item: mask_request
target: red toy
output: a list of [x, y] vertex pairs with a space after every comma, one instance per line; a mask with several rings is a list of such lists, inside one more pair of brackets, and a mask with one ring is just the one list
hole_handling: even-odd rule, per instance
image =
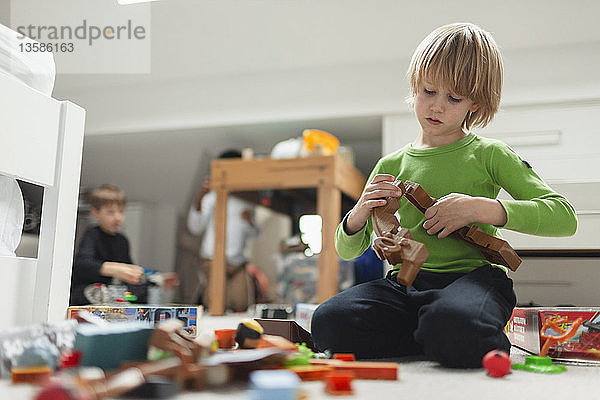
[[492, 350], [485, 355], [482, 361], [483, 367], [487, 370], [489, 375], [493, 377], [502, 377], [510, 373], [512, 365], [509, 356], [506, 352], [498, 350]]
[[326, 383], [325, 390], [328, 394], [333, 395], [348, 395], [353, 394], [353, 389], [351, 384], [354, 378], [353, 372], [343, 371], [332, 371], [325, 375], [325, 381]]

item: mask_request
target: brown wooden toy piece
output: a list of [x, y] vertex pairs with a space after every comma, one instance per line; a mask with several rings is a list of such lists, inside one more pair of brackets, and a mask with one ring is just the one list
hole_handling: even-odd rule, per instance
[[[395, 214], [399, 207], [399, 197], [387, 197], [384, 199], [388, 202], [383, 206], [374, 208], [372, 211], [372, 223], [374, 232], [377, 237], [381, 237], [388, 233], [394, 234], [398, 231], [400, 224]], [[396, 180], [393, 184], [401, 189], [403, 196], [405, 193], [405, 189], [402, 181]]]
[[[454, 236], [477, 248], [487, 260], [495, 264], [503, 265], [514, 271], [518, 268], [522, 261], [513, 248], [506, 241], [483, 232], [478, 226], [473, 225], [460, 228], [452, 234]], [[405, 197], [418, 209], [423, 213], [437, 201], [436, 199], [431, 197], [419, 184], [408, 181], [404, 181], [405, 193]]]
[[[379, 259], [386, 260], [392, 265], [402, 264], [397, 276], [397, 281], [406, 286], [410, 286], [413, 282], [421, 267], [428, 257], [428, 252], [426, 248], [422, 243], [416, 242], [408, 229], [400, 227], [400, 223], [395, 214], [399, 207], [398, 197], [386, 197], [387, 202], [385, 206], [374, 208], [372, 211], [372, 222], [374, 231], [376, 235], [373, 245], [373, 248]], [[404, 184], [398, 180], [393, 183], [400, 188], [403, 194], [406, 192]]]
[[183, 330], [183, 322], [177, 319], [168, 319], [157, 326], [152, 333], [149, 343], [149, 345], [164, 351], [172, 353], [178, 357], [184, 363], [189, 363], [197, 361], [200, 355], [202, 349], [200, 345], [189, 335]]

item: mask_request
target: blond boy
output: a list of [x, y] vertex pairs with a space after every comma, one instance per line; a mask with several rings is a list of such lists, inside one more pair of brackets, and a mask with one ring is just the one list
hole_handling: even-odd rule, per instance
[[[489, 33], [472, 24], [458, 23], [440, 27], [427, 36], [414, 52], [408, 72], [410, 87], [409, 100], [420, 127], [414, 142], [383, 158], [376, 165], [360, 198], [338, 227], [335, 238], [336, 248], [342, 258], [349, 259], [360, 255], [370, 244], [372, 229], [370, 215], [373, 208], [385, 205], [387, 196], [402, 196], [397, 187], [392, 184], [395, 179], [417, 182], [438, 201], [423, 214], [402, 197], [398, 212], [402, 226], [409, 229], [416, 240], [426, 245], [430, 255], [412, 286], [406, 287], [396, 282], [395, 275], [401, 266], [397, 264], [385, 278], [353, 287], [328, 300], [315, 311], [312, 322], [314, 344], [321, 350], [355, 353], [358, 358], [393, 357], [422, 354], [448, 367], [480, 367], [482, 357], [492, 349], [510, 350], [510, 343], [504, 334], [503, 329], [516, 303], [512, 282], [504, 267], [490, 264], [477, 249], [448, 236], [459, 227], [475, 223], [487, 233], [499, 237], [498, 227], [536, 235], [551, 236], [569, 236], [575, 232], [577, 225], [574, 209], [565, 198], [548, 187], [529, 165], [504, 143], [478, 136], [469, 130], [474, 126], [482, 127], [490, 122], [499, 108], [503, 75], [500, 51]], [[513, 200], [496, 200], [501, 187], [511, 194]]]

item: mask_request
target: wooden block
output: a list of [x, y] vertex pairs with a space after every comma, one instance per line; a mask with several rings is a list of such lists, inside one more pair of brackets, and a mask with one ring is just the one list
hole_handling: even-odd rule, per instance
[[350, 353], [337, 353], [333, 354], [333, 359], [344, 361], [355, 361], [355, 357], [354, 354]]
[[260, 338], [258, 344], [256, 348], [263, 348], [274, 347], [283, 350], [296, 351], [297, 349], [296, 345], [292, 342], [281, 336], [263, 334]]
[[48, 366], [34, 366], [30, 367], [13, 367], [11, 370], [11, 379], [13, 384], [25, 383], [30, 384], [40, 384], [49, 379], [52, 373], [52, 369]]
[[398, 363], [392, 362], [384, 362], [356, 361], [352, 362], [348, 361], [316, 359], [311, 359], [310, 361], [311, 365], [324, 365], [332, 367], [335, 370], [353, 372], [356, 379], [394, 380], [398, 380]]
[[236, 329], [220, 329], [214, 331], [217, 338], [218, 345], [220, 349], [229, 349], [233, 348], [236, 344], [235, 338], [236, 334]]
[[354, 374], [349, 371], [341, 371], [335, 370], [330, 372], [325, 375], [325, 381], [326, 383], [325, 390], [328, 394], [333, 395], [348, 395], [353, 394], [353, 390], [351, 384], [354, 378]]
[[[484, 232], [476, 225], [462, 227], [451, 234], [453, 236], [462, 240], [478, 249], [486, 259], [492, 263], [505, 266], [515, 272], [522, 261], [515, 251], [505, 240], [495, 237]], [[424, 213], [430, 207], [435, 204], [437, 200], [429, 195], [419, 184], [405, 180], [404, 185], [406, 189], [405, 197], [418, 209]]]
[[301, 366], [294, 366], [287, 368], [289, 369], [297, 374], [302, 381], [308, 381], [323, 380], [327, 372], [333, 371], [333, 367], [324, 365], [303, 365]]

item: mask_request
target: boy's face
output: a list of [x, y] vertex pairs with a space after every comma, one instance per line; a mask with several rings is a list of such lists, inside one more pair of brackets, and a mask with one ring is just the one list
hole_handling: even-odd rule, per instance
[[469, 99], [463, 97], [451, 92], [442, 85], [426, 81], [420, 83], [414, 101], [414, 105], [415, 111], [418, 121], [421, 126], [423, 135], [425, 139], [430, 139], [434, 142], [440, 143], [440, 145], [452, 143], [464, 137], [464, 133], [461, 126], [469, 111], [474, 112], [480, 107]]
[[124, 219], [124, 206], [115, 203], [107, 205], [103, 206], [99, 209], [93, 208], [91, 210], [91, 214], [97, 221], [101, 229], [105, 232], [111, 234], [116, 234], [119, 230], [122, 223]]

